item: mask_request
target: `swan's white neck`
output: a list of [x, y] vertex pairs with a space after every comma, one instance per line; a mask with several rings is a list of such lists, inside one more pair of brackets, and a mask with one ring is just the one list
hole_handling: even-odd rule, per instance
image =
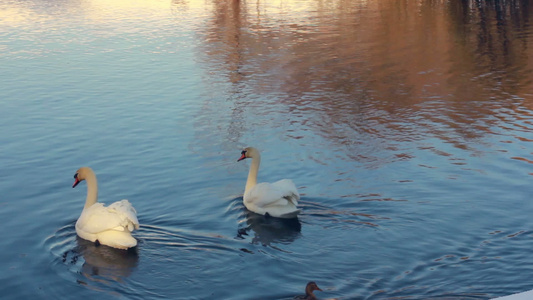
[[244, 194], [248, 194], [246, 193], [257, 184], [257, 177], [258, 171], [260, 164], [261, 158], [259, 153], [255, 152], [253, 157], [251, 157], [252, 159], [246, 184]]
[[86, 176], [85, 180], [87, 184], [87, 196], [85, 204], [84, 209], [86, 209], [90, 207], [97, 202], [98, 196], [98, 189], [97, 180], [95, 174], [92, 172]]

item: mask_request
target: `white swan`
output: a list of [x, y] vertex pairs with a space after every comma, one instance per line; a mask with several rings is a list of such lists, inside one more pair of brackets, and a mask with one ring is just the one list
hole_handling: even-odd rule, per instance
[[88, 167], [79, 168], [74, 176], [75, 181], [72, 187], [76, 187], [81, 181], [86, 180], [87, 184], [87, 196], [84, 208], [76, 223], [76, 233], [82, 238], [94, 242], [120, 249], [128, 249], [137, 245], [137, 240], [130, 235], [132, 231], [139, 228], [139, 223], [136, 215], [136, 211], [128, 200], [124, 200], [118, 201], [106, 207], [101, 203], [97, 203], [98, 193], [98, 189], [96, 177], [92, 169]]
[[297, 207], [300, 197], [295, 185], [290, 179], [285, 179], [272, 183], [261, 183], [257, 184], [257, 176], [261, 158], [258, 150], [252, 147], [247, 147], [241, 152], [241, 156], [238, 161], [248, 158], [252, 158], [243, 198], [244, 205], [249, 210], [262, 215], [269, 215], [273, 217], [286, 218], [296, 218], [300, 211]]

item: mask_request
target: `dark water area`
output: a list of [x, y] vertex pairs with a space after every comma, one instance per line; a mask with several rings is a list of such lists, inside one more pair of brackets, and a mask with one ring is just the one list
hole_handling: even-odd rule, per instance
[[[0, 2], [0, 221], [0, 294], [2, 299], [277, 299], [290, 299], [303, 293], [306, 283], [313, 280], [324, 290], [315, 292], [320, 299], [487, 299], [533, 289], [533, 260], [530, 254], [533, 243], [532, 165], [533, 161], [533, 6], [527, 1], [314, 1], [12, 0]], [[82, 211], [86, 194], [84, 182], [72, 190], [74, 172], [81, 166], [92, 166], [98, 178], [100, 201], [108, 204], [126, 198], [137, 208], [141, 228], [133, 233], [139, 245], [128, 252], [95, 245], [77, 237], [74, 224]], [[300, 192], [302, 213], [296, 221], [267, 218], [248, 212], [241, 201], [250, 162], [236, 162], [244, 146], [254, 146], [263, 153], [259, 181], [293, 180]]]

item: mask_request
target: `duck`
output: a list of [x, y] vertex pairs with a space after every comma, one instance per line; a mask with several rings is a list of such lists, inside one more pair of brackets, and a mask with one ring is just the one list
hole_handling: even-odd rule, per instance
[[248, 158], [252, 159], [247, 179], [243, 196], [243, 201], [244, 205], [248, 210], [261, 215], [282, 218], [296, 218], [301, 211], [297, 207], [300, 196], [295, 185], [291, 179], [284, 179], [271, 183], [264, 182], [262, 183], [257, 183], [257, 177], [261, 159], [261, 155], [257, 149], [253, 147], [247, 147], [241, 153], [241, 157], [237, 160], [238, 162]]
[[123, 250], [135, 247], [138, 241], [130, 233], [140, 227], [137, 217], [137, 212], [130, 202], [126, 199], [115, 202], [108, 206], [98, 202], [98, 188], [96, 176], [93, 170], [89, 167], [81, 167], [76, 172], [74, 176], [75, 181], [72, 187], [75, 188], [81, 181], [86, 181], [87, 185], [87, 195], [84, 207], [76, 223], [75, 227], [77, 235], [81, 238], [92, 242]]
[[305, 290], [306, 295], [303, 295], [294, 297], [294, 299], [309, 300], [315, 300], [317, 299], [313, 292], [317, 290], [320, 291], [322, 291], [315, 282], [312, 281], [307, 283]]

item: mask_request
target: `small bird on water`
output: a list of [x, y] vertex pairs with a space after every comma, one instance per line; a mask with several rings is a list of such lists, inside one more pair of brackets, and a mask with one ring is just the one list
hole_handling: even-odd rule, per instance
[[294, 299], [309, 300], [317, 300], [317, 299], [313, 292], [314, 291], [319, 290], [317, 291], [322, 291], [315, 282], [311, 282], [307, 283], [305, 290], [306, 295], [302, 295], [294, 297]]

